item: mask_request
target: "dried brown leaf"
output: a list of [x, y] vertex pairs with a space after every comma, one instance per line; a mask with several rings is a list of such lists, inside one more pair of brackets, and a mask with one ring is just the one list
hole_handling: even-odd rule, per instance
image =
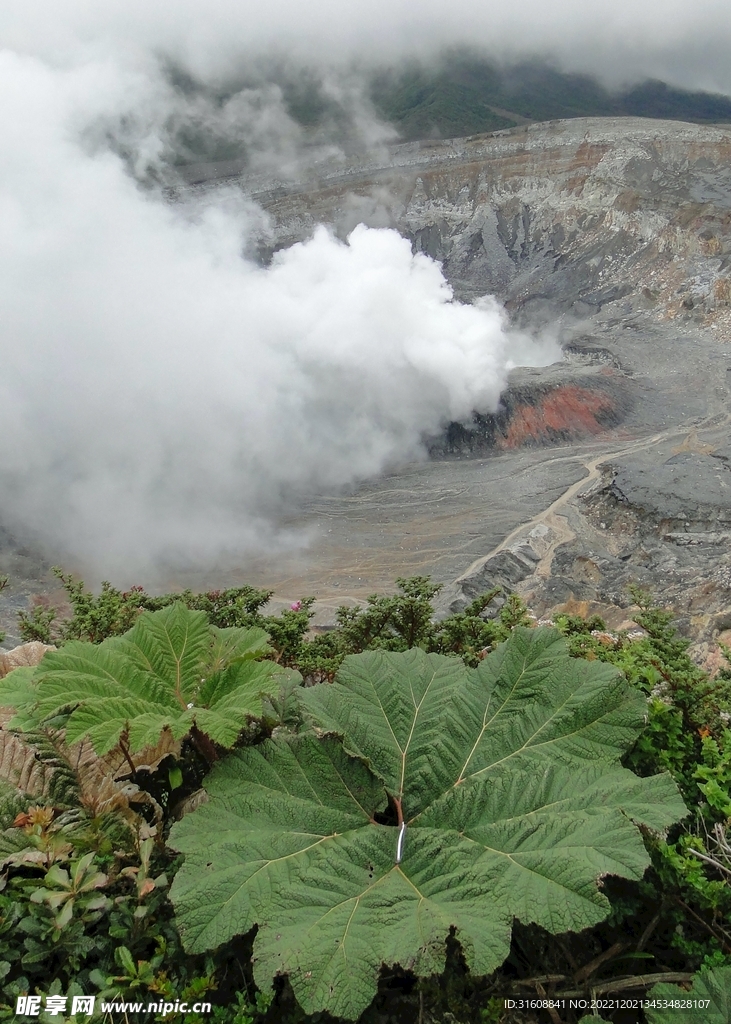
[[[129, 756], [118, 746], [104, 756], [97, 755], [87, 739], [67, 747], [62, 731], [47, 730], [45, 734], [60, 756], [68, 761], [77, 776], [81, 804], [94, 816], [110, 811], [129, 811], [132, 804], [149, 804], [153, 808], [158, 819], [162, 812], [154, 799], [125, 777], [131, 775], [130, 760], [136, 769], [154, 770], [168, 754], [180, 755], [180, 742], [175, 740], [167, 729], [163, 732], [157, 744]], [[8, 731], [2, 719], [9, 720], [13, 712], [0, 716], [0, 778], [32, 797], [48, 796], [54, 769], [39, 759], [33, 745], [25, 741], [22, 734]]]
[[18, 646], [9, 651], [0, 653], [0, 678], [2, 678], [18, 667], [33, 667], [38, 665], [47, 651], [57, 649], [53, 646], [46, 645], [38, 641], [33, 641]]
[[20, 735], [7, 731], [4, 725], [0, 725], [0, 778], [21, 791], [35, 797], [47, 795], [52, 771], [37, 758], [35, 750], [23, 741]]

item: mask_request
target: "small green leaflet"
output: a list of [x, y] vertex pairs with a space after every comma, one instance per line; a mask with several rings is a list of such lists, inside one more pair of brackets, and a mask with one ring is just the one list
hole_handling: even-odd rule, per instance
[[374, 998], [380, 967], [397, 963], [423, 977], [444, 969], [446, 936], [454, 928], [472, 972], [488, 974], [507, 957], [513, 918], [537, 923], [555, 933], [586, 928], [605, 918], [610, 908], [597, 883], [604, 874], [640, 879], [649, 862], [636, 822], [660, 831], [688, 813], [669, 776], [639, 779], [618, 762], [643, 725], [646, 703], [611, 667], [570, 658], [557, 631], [520, 629], [473, 671], [457, 659], [412, 650], [404, 653], [370, 652], [346, 659], [335, 682], [300, 691], [300, 702], [315, 731], [239, 752], [215, 769], [205, 784], [211, 800], [174, 826], [169, 843], [187, 856], [170, 892], [185, 945], [192, 953], [210, 949], [259, 924], [254, 947], [255, 979], [264, 988], [276, 974], [287, 974], [303, 1010], [356, 1019]]
[[[650, 1005], [645, 1011], [649, 1024], [731, 1024], [731, 965], [702, 971], [694, 977], [690, 992], [675, 985], [664, 983], [654, 986], [647, 994], [646, 999], [650, 1001]], [[700, 1006], [686, 1006], [682, 1004], [700, 1000], [704, 1003]], [[662, 1006], [663, 1001], [671, 1004], [666, 1007]], [[653, 1000], [657, 1004], [652, 1007]]]
[[209, 626], [206, 615], [177, 603], [158, 612], [145, 612], [123, 637], [109, 639], [98, 645], [75, 641], [56, 651], [49, 651], [35, 670], [19, 669], [0, 681], [0, 706], [12, 706], [18, 711], [10, 726], [22, 728], [30, 722], [48, 721], [63, 712], [71, 712], [65, 724], [68, 744], [87, 736], [98, 754], [105, 754], [126, 735], [131, 753], [156, 744], [165, 728], [179, 740], [195, 726], [222, 747], [232, 747], [248, 719], [262, 715], [262, 696], [276, 694], [285, 678], [295, 675], [272, 662], [256, 660], [268, 651], [266, 632], [260, 629], [218, 628]]

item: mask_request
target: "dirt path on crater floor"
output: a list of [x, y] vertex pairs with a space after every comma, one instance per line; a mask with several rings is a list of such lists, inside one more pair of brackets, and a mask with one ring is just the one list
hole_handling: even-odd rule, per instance
[[515, 528], [498, 544], [485, 555], [474, 561], [456, 582], [476, 572], [491, 558], [540, 525], [545, 525], [551, 531], [551, 541], [536, 566], [535, 574], [545, 579], [549, 577], [555, 552], [561, 546], [574, 540], [576, 536], [566, 517], [559, 514], [559, 510], [594, 483], [601, 475], [602, 467], [615, 460], [658, 445], [664, 441], [685, 437], [678, 450], [712, 450], [712, 446], [701, 440], [698, 432], [705, 429], [712, 432], [721, 431], [731, 422], [731, 413], [726, 413], [719, 423], [717, 416], [701, 421], [689, 427], [671, 428], [655, 434], [649, 438], [635, 440], [613, 451], [581, 460], [587, 474], [572, 484], [544, 510]]

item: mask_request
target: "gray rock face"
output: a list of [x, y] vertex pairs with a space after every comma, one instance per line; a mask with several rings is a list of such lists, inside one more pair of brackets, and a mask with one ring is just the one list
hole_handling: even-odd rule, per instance
[[706, 454], [688, 451], [679, 453], [660, 463], [649, 454], [626, 458], [610, 486], [618, 499], [646, 511], [659, 519], [681, 521], [688, 525], [693, 522], [731, 522], [731, 468], [727, 468], [723, 462]]
[[[634, 118], [600, 118], [550, 122], [465, 139], [405, 144], [381, 151], [377, 156], [304, 168], [300, 181], [270, 181], [244, 176], [225, 178], [257, 200], [273, 215], [274, 231], [264, 248], [270, 251], [308, 236], [318, 223], [326, 223], [343, 236], [360, 221], [376, 227], [392, 226], [411, 239], [415, 249], [440, 260], [459, 297], [469, 298], [489, 292], [498, 294], [512, 309], [538, 315], [544, 307], [590, 315], [627, 296], [637, 308], [652, 307], [683, 316], [727, 307], [731, 298], [729, 259], [731, 252], [731, 129]], [[219, 187], [221, 181], [194, 186], [198, 190]]]

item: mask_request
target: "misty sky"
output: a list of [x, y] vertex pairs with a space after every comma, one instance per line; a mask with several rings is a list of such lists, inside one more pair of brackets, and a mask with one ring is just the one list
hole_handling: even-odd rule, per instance
[[278, 51], [319, 65], [339, 60], [393, 60], [455, 44], [478, 45], [501, 57], [536, 52], [552, 55], [566, 68], [598, 73], [614, 84], [651, 75], [691, 88], [731, 92], [731, 6], [724, 0], [555, 0], [449, 0], [348, 0], [268, 0], [176, 0], [175, 5], [145, 0], [28, 0], [21, 4], [5, 6], [0, 33], [2, 44], [61, 63], [80, 60], [83, 53], [127, 55], [166, 53], [206, 78], [224, 74], [262, 51]]

